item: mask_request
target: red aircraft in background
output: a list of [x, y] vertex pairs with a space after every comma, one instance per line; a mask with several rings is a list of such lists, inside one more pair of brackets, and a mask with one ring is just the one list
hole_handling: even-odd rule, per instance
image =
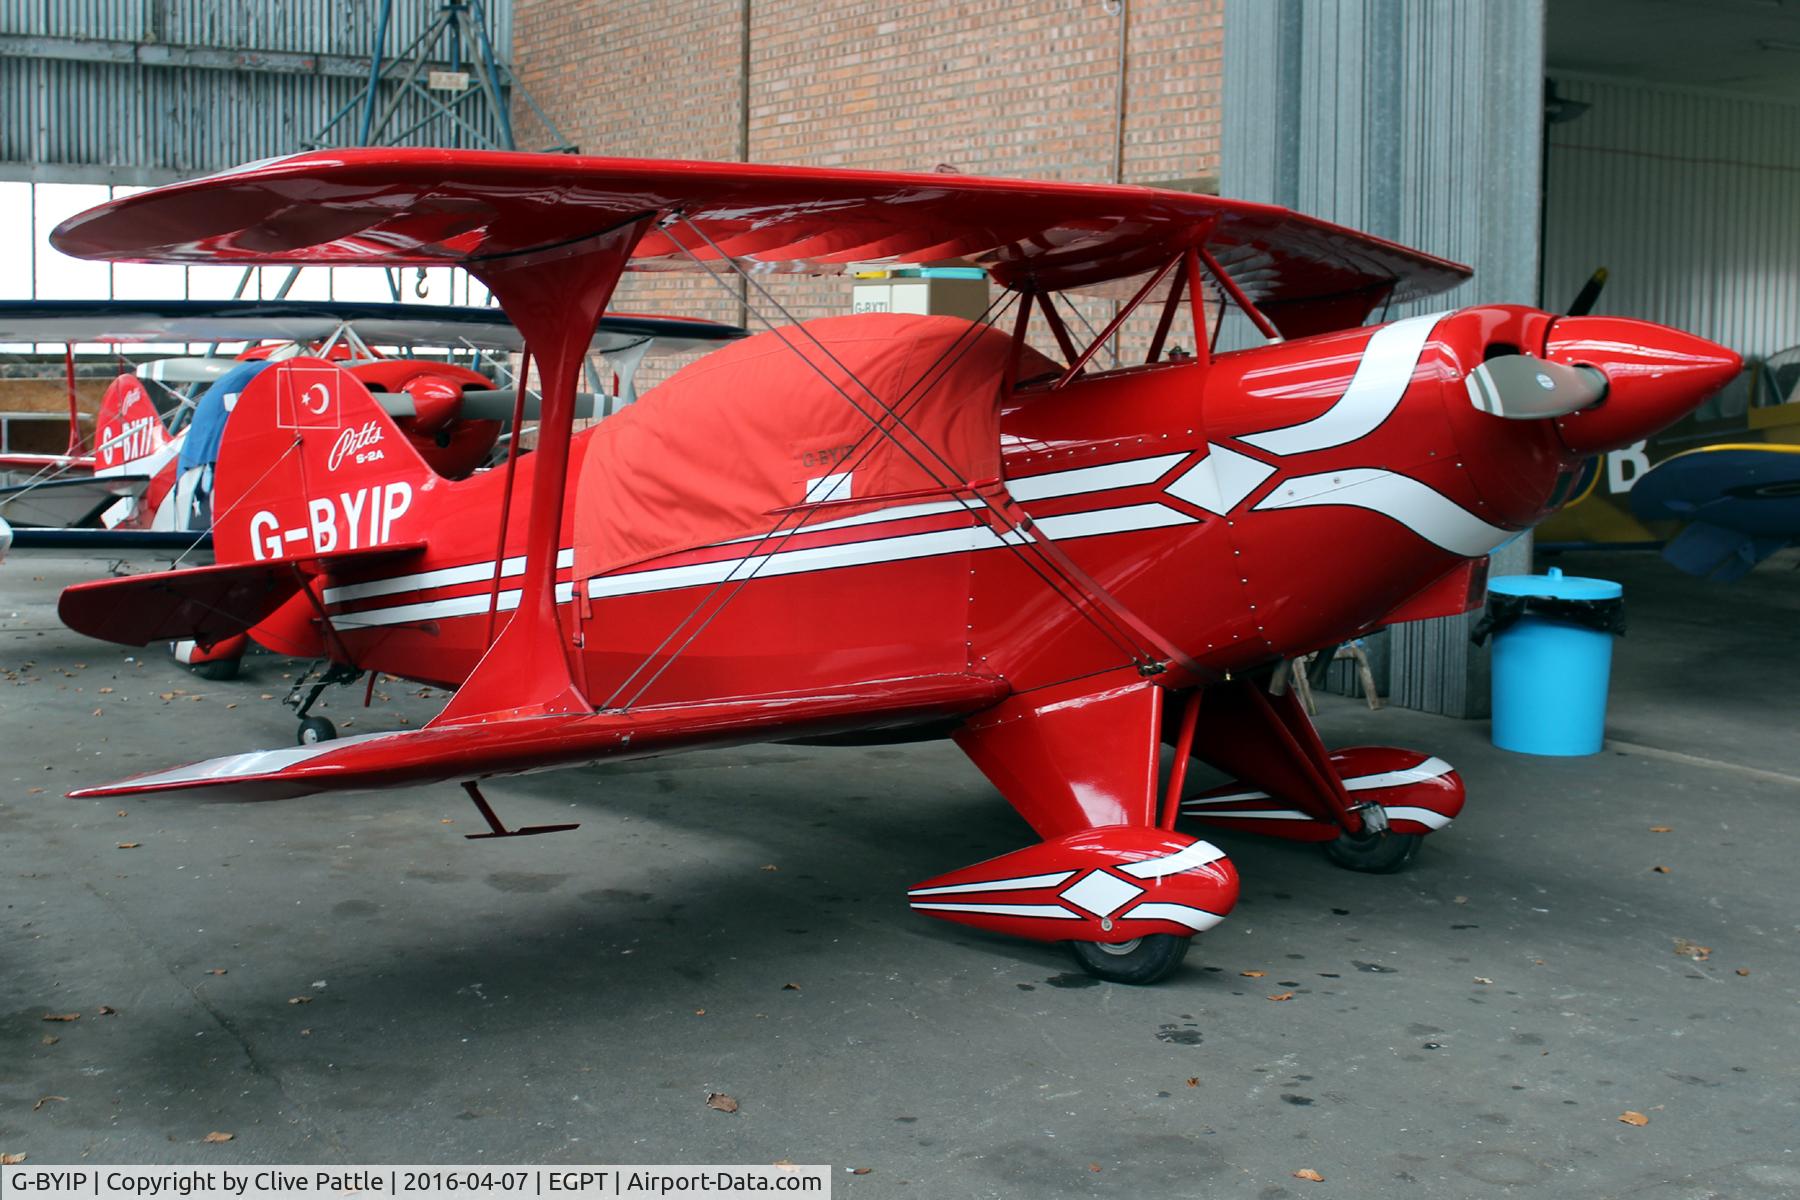
[[[1034, 829], [1038, 843], [914, 887], [908, 902], [928, 915], [1070, 947], [1089, 972], [1130, 983], [1161, 979], [1234, 904], [1238, 879], [1220, 850], [1176, 828], [1181, 816], [1312, 842], [1358, 870], [1395, 870], [1461, 810], [1463, 784], [1442, 760], [1404, 749], [1327, 750], [1284, 682], [1286, 662], [1396, 620], [1466, 611], [1481, 602], [1485, 554], [1560, 504], [1584, 459], [1670, 423], [1737, 372], [1736, 354], [1650, 323], [1488, 305], [1363, 327], [1375, 310], [1453, 287], [1467, 268], [1280, 208], [1133, 187], [450, 151], [315, 152], [115, 200], [61, 225], [53, 244], [83, 258], [179, 262], [463, 265], [490, 287], [528, 342], [546, 385], [538, 449], [480, 477], [447, 480], [422, 459], [355, 377], [327, 361], [291, 360], [258, 376], [232, 412], [215, 488], [217, 566], [70, 587], [59, 609], [72, 628], [128, 644], [245, 633], [292, 653], [458, 688], [428, 727], [231, 756], [71, 793], [96, 797], [197, 789], [260, 798], [440, 781], [461, 781], [499, 837], [508, 831], [481, 797], [478, 780], [507, 773], [746, 742], [951, 737]], [[690, 365], [629, 409], [571, 436], [580, 357], [623, 269], [695, 269], [777, 311], [762, 273], [832, 273], [856, 262], [978, 262], [1000, 288], [987, 320], [873, 314], [778, 325]], [[1120, 317], [1082, 347], [1055, 302], [1063, 291], [1118, 296]], [[1096, 352], [1140, 308], [1156, 327], [1143, 365], [1095, 372]], [[1236, 306], [1268, 343], [1217, 353], [1208, 304]], [[1183, 800], [1191, 757], [1236, 775], [1234, 785]], [[1195, 332], [1196, 357], [1165, 357], [1172, 328]], [[1060, 348], [1055, 362], [1027, 344], [1035, 319]]]

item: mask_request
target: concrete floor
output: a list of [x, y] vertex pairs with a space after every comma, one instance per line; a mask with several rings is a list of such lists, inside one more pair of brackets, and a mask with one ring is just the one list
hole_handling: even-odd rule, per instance
[[[1792, 680], [1800, 638], [1800, 574], [1771, 568], [1727, 589], [1686, 581], [1646, 554], [1563, 559], [1566, 569], [1625, 579], [1634, 623], [1619, 649], [1611, 747], [1595, 758], [1547, 761], [1492, 750], [1480, 725], [1324, 698], [1327, 741], [1409, 744], [1450, 758], [1467, 778], [1470, 809], [1400, 877], [1348, 875], [1305, 847], [1221, 835], [1246, 880], [1238, 913], [1199, 943], [1176, 979], [1146, 990], [1093, 984], [1053, 949], [980, 935], [910, 915], [901, 899], [908, 883], [1025, 844], [1026, 828], [949, 745], [855, 751], [758, 748], [498, 782], [488, 794], [515, 824], [581, 820], [572, 835], [468, 843], [476, 816], [452, 788], [238, 806], [176, 798], [120, 804], [62, 799], [66, 786], [291, 738], [283, 660], [260, 657], [241, 681], [208, 685], [155, 651], [133, 654], [78, 638], [53, 620], [54, 592], [95, 565], [21, 553], [0, 570], [0, 1148], [35, 1162], [830, 1162], [839, 1196], [1380, 1196], [1800, 1197], [1796, 846], [1800, 844], [1800, 751]], [[397, 683], [365, 714], [341, 691], [329, 713], [357, 731], [426, 719], [438, 702]], [[710, 1091], [738, 1099], [735, 1115], [707, 1108]], [[1677, 952], [1683, 941], [1712, 949], [1702, 962]]]

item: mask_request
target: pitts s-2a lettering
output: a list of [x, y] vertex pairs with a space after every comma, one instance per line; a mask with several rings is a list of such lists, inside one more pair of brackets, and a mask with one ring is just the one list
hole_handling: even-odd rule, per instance
[[[257, 796], [461, 781], [502, 836], [476, 782], [511, 772], [747, 742], [953, 738], [1039, 837], [1025, 849], [921, 883], [907, 898], [920, 913], [1069, 946], [1090, 972], [1137, 983], [1162, 977], [1234, 905], [1238, 878], [1221, 850], [1179, 828], [1186, 820], [1322, 843], [1345, 866], [1390, 871], [1460, 812], [1464, 787], [1446, 762], [1412, 750], [1324, 747], [1284, 680], [1285, 663], [1395, 620], [1466, 611], [1481, 602], [1485, 554], [1559, 505], [1584, 460], [1664, 427], [1733, 376], [1737, 355], [1703, 340], [1643, 322], [1490, 305], [1363, 326], [1374, 310], [1454, 287], [1465, 267], [1278, 208], [1141, 188], [745, 166], [388, 149], [311, 153], [114, 200], [59, 227], [54, 244], [76, 256], [183, 262], [463, 265], [488, 285], [527, 339], [544, 384], [537, 448], [461, 481], [435, 475], [353, 377], [314, 360], [280, 364], [247, 388], [226, 427], [216, 489], [217, 566], [71, 587], [60, 610], [72, 627], [123, 642], [250, 635], [276, 648], [458, 688], [429, 726], [181, 766], [74, 794], [117, 795], [201, 789]], [[764, 272], [836, 272], [855, 262], [980, 263], [997, 286], [988, 320], [874, 314], [781, 324], [694, 362], [621, 413], [572, 434], [580, 356], [623, 269], [694, 269], [774, 311]], [[1063, 292], [1117, 297], [1121, 316], [1083, 347], [1063, 319]], [[1091, 369], [1120, 323], [1140, 312], [1155, 329], [1141, 366]], [[1266, 345], [1215, 354], [1213, 315], [1229, 305], [1260, 329]], [[1187, 765], [1196, 756], [1238, 778], [1204, 796], [1185, 795]], [[283, 404], [304, 374], [335, 389], [327, 415]]]

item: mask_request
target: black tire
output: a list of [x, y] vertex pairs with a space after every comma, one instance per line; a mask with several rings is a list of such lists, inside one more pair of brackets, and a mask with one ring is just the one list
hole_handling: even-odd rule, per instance
[[1108, 981], [1136, 985], [1147, 985], [1163, 980], [1179, 967], [1187, 953], [1192, 938], [1168, 934], [1150, 934], [1118, 945], [1074, 940], [1067, 944], [1077, 964], [1088, 974]]
[[322, 717], [312, 716], [304, 719], [300, 722], [297, 733], [297, 744], [304, 746], [317, 744], [337, 738], [337, 730], [331, 721]]
[[211, 681], [228, 681], [238, 677], [242, 660], [238, 657], [227, 658], [192, 664], [191, 669], [196, 676]]
[[1390, 830], [1370, 836], [1342, 833], [1334, 841], [1323, 843], [1324, 853], [1331, 862], [1346, 869], [1366, 873], [1384, 874], [1398, 872], [1407, 866], [1417, 854], [1424, 835], [1396, 833]]

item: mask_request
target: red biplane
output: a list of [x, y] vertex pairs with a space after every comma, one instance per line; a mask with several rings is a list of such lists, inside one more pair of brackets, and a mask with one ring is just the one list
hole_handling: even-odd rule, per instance
[[[1392, 870], [1461, 810], [1462, 782], [1440, 759], [1385, 747], [1328, 752], [1283, 680], [1287, 661], [1395, 620], [1465, 611], [1481, 601], [1484, 555], [1560, 503], [1584, 458], [1668, 424], [1737, 372], [1737, 355], [1687, 334], [1640, 322], [1489, 305], [1363, 326], [1376, 309], [1449, 289], [1469, 273], [1453, 263], [1279, 208], [1137, 187], [469, 152], [376, 150], [310, 153], [113, 201], [60, 226], [54, 245], [83, 258], [183, 262], [463, 265], [489, 286], [524, 335], [546, 385], [538, 449], [478, 478], [445, 480], [420, 458], [358, 380], [327, 361], [293, 360], [258, 377], [230, 417], [215, 492], [217, 566], [70, 587], [60, 609], [73, 628], [128, 644], [242, 634], [341, 665], [458, 687], [428, 727], [231, 756], [72, 793], [105, 796], [201, 789], [253, 798], [457, 780], [505, 836], [477, 784], [491, 775], [753, 741], [954, 739], [1042, 839], [1025, 849], [921, 883], [908, 898], [922, 913], [1031, 939], [1066, 942], [1095, 975], [1140, 983], [1162, 977], [1234, 904], [1238, 879], [1221, 851], [1175, 828], [1181, 816], [1323, 844], [1340, 863]], [[778, 311], [762, 274], [838, 272], [854, 262], [976, 262], [1000, 287], [983, 321], [883, 314], [783, 323], [701, 359], [593, 429], [571, 436], [577, 365], [622, 270], [689, 268]], [[1142, 366], [1093, 371], [1100, 347], [1138, 309], [1156, 323]], [[1057, 303], [1063, 291], [1116, 296], [1120, 317], [1082, 347]], [[1239, 308], [1267, 342], [1235, 353], [1213, 349], [1218, 305]], [[1183, 803], [1186, 766], [1196, 756], [1239, 782]], [[1061, 349], [1056, 363], [1027, 343], [1035, 319]], [[1199, 353], [1169, 357], [1170, 330], [1187, 327]]]

